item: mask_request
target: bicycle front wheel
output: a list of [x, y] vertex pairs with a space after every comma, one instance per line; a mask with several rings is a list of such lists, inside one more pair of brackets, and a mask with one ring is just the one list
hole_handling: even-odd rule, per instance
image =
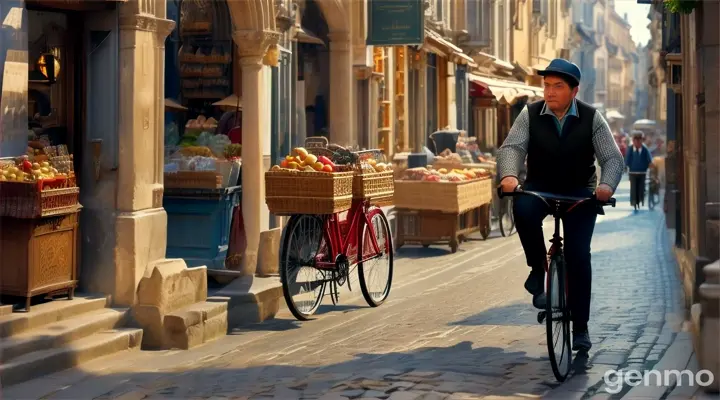
[[500, 231], [502, 236], [505, 237], [511, 236], [515, 231], [515, 224], [513, 210], [513, 206], [512, 197], [507, 197], [502, 200], [501, 207], [499, 222]]
[[564, 258], [561, 256], [554, 259], [550, 262], [548, 273], [548, 282], [546, 306], [546, 331], [548, 351], [552, 369], [554, 374], [558, 381], [563, 382], [569, 374], [571, 367], [572, 353], [570, 339], [570, 314], [567, 305], [566, 276]]
[[[363, 224], [360, 242], [358, 246], [358, 261], [370, 257], [374, 258], [358, 264], [359, 282], [363, 296], [368, 304], [372, 307], [376, 307], [382, 304], [389, 295], [392, 282], [394, 252], [391, 233], [388, 221], [381, 209], [377, 208], [371, 208], [367, 215], [371, 225]], [[379, 250], [379, 254], [374, 251], [371, 236], [374, 235]]]
[[280, 250], [280, 274], [284, 297], [291, 313], [299, 320], [308, 320], [318, 309], [322, 301], [325, 291], [326, 275], [325, 271], [319, 270], [314, 267], [316, 254], [326, 248], [323, 232], [323, 220], [318, 215], [293, 215], [285, 227], [283, 244]]

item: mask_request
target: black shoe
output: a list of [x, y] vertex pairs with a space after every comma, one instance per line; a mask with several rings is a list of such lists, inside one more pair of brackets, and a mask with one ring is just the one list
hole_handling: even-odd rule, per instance
[[572, 350], [577, 351], [582, 351], [580, 350], [588, 351], [592, 348], [592, 344], [590, 340], [589, 334], [587, 330], [580, 332], [573, 332]]
[[531, 270], [531, 271], [524, 285], [525, 289], [534, 296], [544, 293], [544, 288], [545, 270], [541, 268], [535, 268]]

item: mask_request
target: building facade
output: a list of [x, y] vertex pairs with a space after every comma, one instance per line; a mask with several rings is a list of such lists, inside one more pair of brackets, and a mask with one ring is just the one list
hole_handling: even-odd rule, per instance
[[635, 83], [635, 93], [636, 105], [634, 117], [634, 120], [647, 119], [654, 119], [650, 117], [648, 104], [651, 94], [649, 88], [649, 79], [650, 57], [649, 44], [644, 45], [638, 44], [636, 51], [637, 59], [637, 63], [635, 69], [634, 79]]
[[[691, 311], [694, 347], [699, 359], [700, 368], [707, 369], [717, 376], [720, 372], [720, 350], [717, 339], [720, 333], [720, 263], [716, 262], [720, 256], [720, 185], [718, 177], [720, 169], [720, 157], [717, 150], [720, 145], [720, 133], [716, 127], [720, 126], [720, 93], [716, 89], [720, 83], [720, 28], [714, 18], [720, 11], [720, 5], [715, 2], [699, 2], [690, 14], [670, 13], [659, 1], [651, 12], [654, 42], [658, 32], [655, 23], [660, 21], [662, 41], [656, 69], [663, 68], [664, 72], [651, 77], [651, 83], [660, 78], [667, 87], [667, 108], [668, 156], [666, 168], [669, 193], [665, 210], [675, 232], [675, 249], [685, 294], [685, 304]], [[717, 392], [719, 387], [716, 382], [706, 389]]]
[[573, 28], [570, 35], [572, 41], [571, 46], [571, 60], [580, 68], [582, 75], [582, 80], [577, 97], [581, 100], [589, 104], [595, 103], [596, 80], [598, 76], [595, 63], [596, 59], [595, 54], [602, 42], [598, 42], [598, 37], [596, 33], [595, 8], [595, 1], [587, 0], [574, 0], [571, 7], [572, 13], [572, 22]]

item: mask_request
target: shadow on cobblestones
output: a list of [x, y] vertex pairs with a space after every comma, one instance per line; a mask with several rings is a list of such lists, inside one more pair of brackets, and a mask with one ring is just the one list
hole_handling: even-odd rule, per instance
[[482, 312], [462, 320], [450, 323], [450, 326], [460, 325], [465, 326], [497, 325], [510, 326], [538, 325], [536, 319], [538, 311], [531, 306], [528, 294], [528, 303], [517, 303], [491, 309]]
[[530, 358], [523, 351], [508, 351], [498, 347], [474, 347], [471, 342], [465, 341], [449, 347], [427, 347], [408, 352], [393, 352], [385, 354], [358, 353], [349, 361], [334, 364], [315, 366], [269, 365], [253, 365], [243, 368], [230, 367], [227, 360], [210, 362], [199, 368], [164, 372], [132, 372], [88, 377], [78, 386], [54, 393], [52, 398], [69, 398], [80, 395], [81, 386], [85, 387], [81, 397], [85, 399], [189, 399], [225, 398], [240, 399], [316, 399], [329, 393], [333, 399], [386, 398], [397, 392], [409, 392], [397, 398], [418, 399], [426, 394], [435, 393], [430, 398], [445, 398], [454, 393], [463, 393], [466, 398], [479, 398], [485, 396], [517, 396], [524, 395], [541, 396], [557, 385], [542, 381], [551, 374], [546, 358]]

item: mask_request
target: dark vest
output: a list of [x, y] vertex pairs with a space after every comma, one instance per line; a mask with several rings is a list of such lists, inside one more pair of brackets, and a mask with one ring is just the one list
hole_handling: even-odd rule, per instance
[[560, 194], [586, 188], [594, 191], [596, 183], [595, 153], [593, 143], [593, 122], [596, 109], [587, 104], [577, 100], [577, 107], [579, 118], [574, 116], [568, 116], [563, 126], [563, 133], [559, 135], [554, 116], [540, 114], [545, 103], [543, 100], [528, 105], [530, 132], [530, 136], [527, 154], [527, 174], [526, 183], [531, 184], [539, 190]]

